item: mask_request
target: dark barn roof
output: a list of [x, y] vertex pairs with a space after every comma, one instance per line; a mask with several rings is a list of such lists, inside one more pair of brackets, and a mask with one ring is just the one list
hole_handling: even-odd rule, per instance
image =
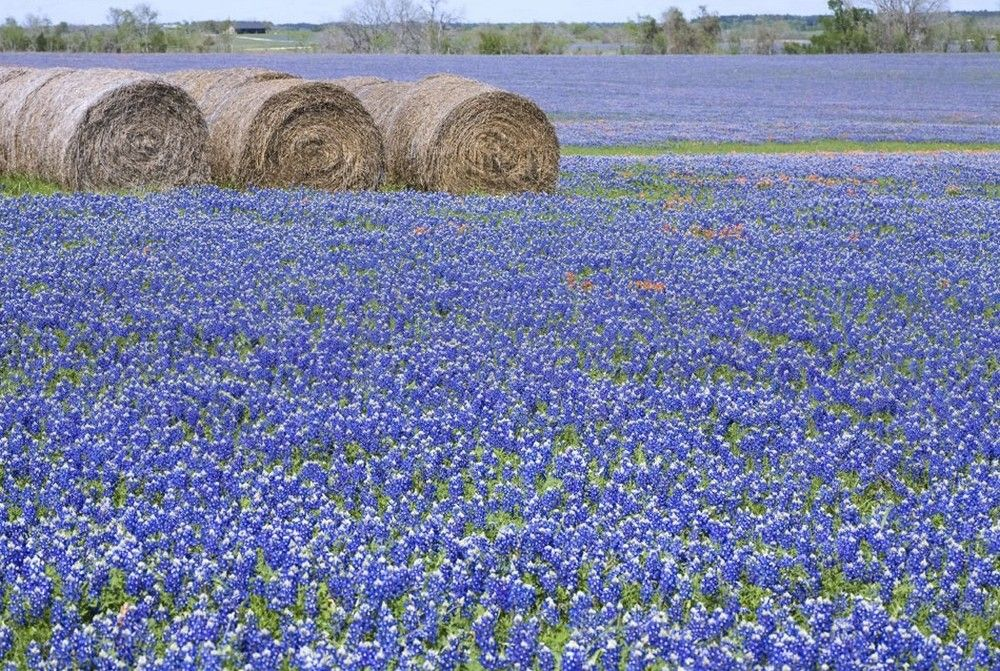
[[254, 32], [265, 32], [267, 29], [267, 24], [259, 21], [232, 21], [232, 29], [237, 32], [251, 31]]

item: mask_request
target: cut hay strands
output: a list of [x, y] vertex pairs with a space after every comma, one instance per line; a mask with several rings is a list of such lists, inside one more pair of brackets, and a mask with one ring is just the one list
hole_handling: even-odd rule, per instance
[[554, 128], [542, 111], [528, 99], [473, 80], [441, 73], [411, 84], [368, 78], [349, 78], [335, 81], [352, 91], [359, 97], [381, 128], [386, 142], [390, 181], [417, 189], [463, 193], [504, 193], [554, 190], [558, 179], [559, 145]]
[[155, 76], [127, 70], [54, 68], [50, 69], [27, 69], [0, 82], [0, 170], [47, 180], [72, 190], [162, 188], [206, 182], [209, 173], [206, 157], [207, 127], [198, 106], [184, 91]]
[[333, 191], [377, 188], [383, 183], [385, 175], [385, 155], [381, 134], [369, 114], [355, 96], [342, 87], [328, 83], [306, 81], [289, 74], [257, 69], [227, 69], [171, 73], [167, 78], [187, 90], [198, 102], [208, 121], [210, 132], [209, 150], [213, 181], [224, 185], [272, 187], [305, 186]]
[[0, 67], [0, 84], [1, 84], [14, 77], [20, 76], [29, 70], [29, 68], [19, 67]]
[[7, 174], [22, 172], [26, 159], [23, 152], [30, 151], [34, 143], [25, 143], [29, 138], [18, 133], [19, 125], [23, 110], [37, 90], [50, 81], [72, 71], [68, 68], [35, 69], [31, 68], [4, 68], [0, 73], [0, 173]]

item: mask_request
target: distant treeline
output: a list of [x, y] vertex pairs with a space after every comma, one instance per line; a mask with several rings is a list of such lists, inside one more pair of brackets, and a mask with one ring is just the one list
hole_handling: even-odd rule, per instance
[[105, 25], [72, 25], [29, 14], [22, 22], [9, 16], [0, 28], [0, 51], [138, 52], [224, 52], [266, 49], [354, 53], [557, 54], [823, 53], [942, 51], [996, 51], [1000, 35], [1000, 12], [945, 12], [942, 0], [870, 0], [868, 9], [839, 0], [829, 0], [830, 14], [810, 16], [778, 15], [719, 15], [702, 6], [697, 16], [687, 18], [677, 7], [669, 7], [660, 17], [642, 16], [620, 23], [470, 24], [449, 8], [446, 0], [358, 0], [345, 11], [341, 21], [327, 24], [257, 24], [254, 37], [241, 35], [241, 22], [209, 21], [162, 24], [158, 12], [145, 2], [128, 9], [110, 7]]
[[231, 21], [206, 21], [164, 25], [157, 22], [158, 13], [148, 5], [142, 4], [130, 9], [111, 8], [108, 13], [108, 23], [101, 25], [70, 25], [65, 22], [54, 24], [46, 17], [30, 15], [21, 23], [9, 16], [0, 28], [0, 51], [42, 51], [123, 53], [202, 52], [229, 51], [233, 37]]

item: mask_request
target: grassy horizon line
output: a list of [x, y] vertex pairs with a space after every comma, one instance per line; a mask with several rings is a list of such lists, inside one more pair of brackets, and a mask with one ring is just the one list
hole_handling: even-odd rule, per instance
[[870, 142], [849, 140], [824, 139], [795, 142], [765, 142], [761, 143], [686, 141], [674, 141], [650, 145], [588, 146], [566, 145], [561, 148], [562, 156], [654, 156], [666, 154], [699, 155], [756, 153], [776, 154], [789, 153], [865, 153], [874, 152], [897, 153], [911, 153], [953, 151], [987, 152], [1000, 151], [1000, 143], [970, 143], [935, 141], [910, 142], [904, 141], [874, 141]]

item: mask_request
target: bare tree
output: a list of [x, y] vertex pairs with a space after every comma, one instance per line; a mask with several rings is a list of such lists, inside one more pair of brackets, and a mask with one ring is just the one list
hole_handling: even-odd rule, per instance
[[948, 0], [868, 0], [875, 11], [880, 30], [880, 45], [884, 50], [899, 51], [913, 51], [925, 46], [930, 38], [930, 30], [932, 22], [936, 16], [948, 11]]
[[30, 13], [25, 16], [24, 24], [27, 29], [34, 31], [46, 29], [52, 25], [51, 21], [47, 16], [41, 15], [36, 15]]
[[448, 0], [426, 0], [424, 7], [427, 45], [430, 52], [439, 53], [447, 51], [446, 35], [449, 25], [459, 21], [460, 13], [452, 10], [448, 5]]
[[132, 13], [142, 36], [142, 47], [143, 51], [149, 51], [150, 39], [150, 32], [154, 25], [158, 16], [158, 12], [151, 7], [148, 3], [141, 3], [133, 6]]
[[414, 0], [356, 0], [344, 13], [341, 28], [351, 51], [369, 53], [389, 51], [407, 53], [419, 53], [425, 50], [438, 51], [443, 41], [443, 36], [448, 24], [456, 20], [458, 16], [449, 10], [446, 0], [426, 0], [425, 4], [420, 4]]
[[392, 51], [410, 53], [419, 53], [421, 42], [422, 15], [420, 7], [411, 0], [358, 0], [345, 11], [343, 30], [353, 52], [372, 53]]
[[774, 53], [775, 42], [780, 33], [772, 23], [764, 21], [759, 21], [754, 24], [752, 33], [754, 46], [754, 53], [761, 55], [770, 55]]
[[352, 44], [347, 37], [343, 24], [333, 24], [326, 27], [318, 36], [318, 43], [321, 51], [340, 53], [348, 52], [352, 51]]
[[419, 53], [422, 49], [424, 33], [424, 9], [412, 0], [393, 0], [392, 5], [394, 20], [393, 26], [395, 38], [396, 50], [403, 53]]
[[390, 50], [392, 37], [391, 32], [392, 17], [386, 0], [359, 0], [346, 9], [343, 16], [343, 31], [349, 45], [350, 51], [357, 53], [374, 53]]

